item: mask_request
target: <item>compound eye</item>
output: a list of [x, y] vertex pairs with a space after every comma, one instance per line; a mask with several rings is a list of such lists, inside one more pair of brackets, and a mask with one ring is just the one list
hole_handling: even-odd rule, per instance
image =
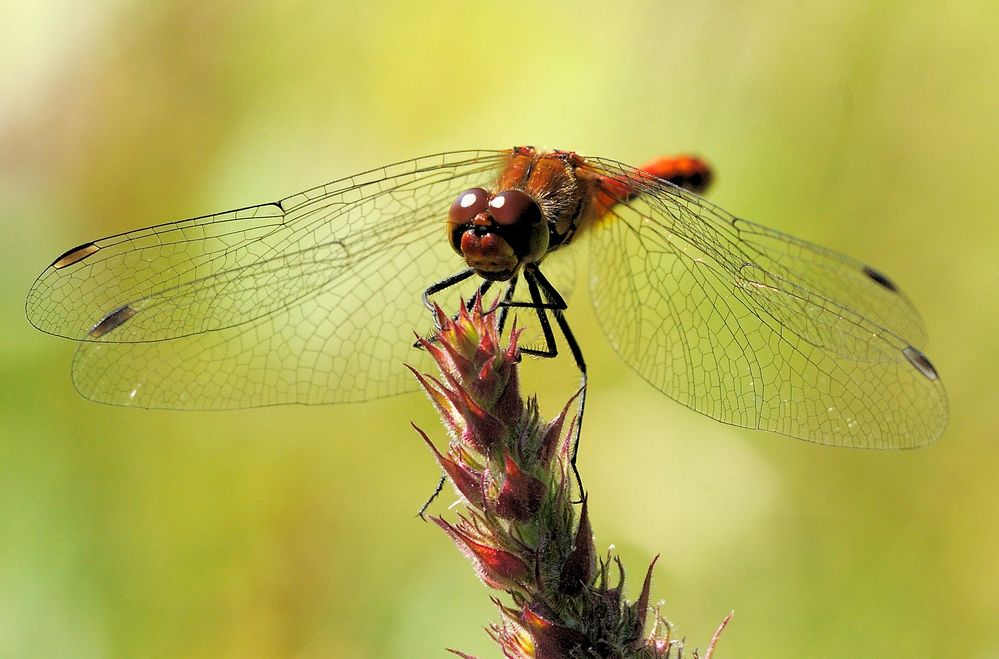
[[498, 194], [490, 200], [488, 204], [493, 218], [499, 225], [517, 225], [528, 226], [539, 223], [542, 219], [540, 207], [530, 196], [521, 190], [511, 189]]
[[449, 212], [449, 217], [452, 223], [457, 224], [466, 224], [472, 221], [475, 216], [485, 211], [487, 207], [488, 197], [488, 192], [481, 188], [471, 188], [460, 193], [452, 205]]

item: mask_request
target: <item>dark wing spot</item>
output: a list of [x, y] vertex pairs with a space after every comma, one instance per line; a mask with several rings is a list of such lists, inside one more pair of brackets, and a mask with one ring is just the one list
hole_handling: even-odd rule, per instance
[[894, 283], [885, 275], [879, 271], [869, 266], [865, 266], [862, 271], [872, 280], [890, 291], [897, 292], [898, 290]]
[[126, 304], [109, 313], [88, 332], [88, 335], [93, 338], [99, 338], [114, 330], [122, 325], [136, 314], [136, 310], [132, 307]]
[[930, 361], [921, 351], [912, 346], [907, 346], [902, 352], [911, 363], [926, 377], [931, 380], [935, 380], [939, 379], [939, 375]]
[[94, 243], [90, 242], [73, 248], [58, 257], [51, 265], [54, 269], [60, 269], [78, 262], [97, 252], [101, 248]]

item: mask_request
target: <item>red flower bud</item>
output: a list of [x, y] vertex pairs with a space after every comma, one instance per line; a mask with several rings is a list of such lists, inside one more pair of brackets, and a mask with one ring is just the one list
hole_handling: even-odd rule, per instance
[[481, 509], [483, 507], [482, 474], [442, 454], [424, 432], [414, 424], [411, 424], [422, 437], [433, 452], [438, 462], [461, 495], [471, 504]]
[[521, 616], [521, 623], [529, 630], [535, 641], [537, 658], [549, 658], [578, 657], [588, 656], [587, 652], [591, 646], [588, 638], [580, 632], [554, 623], [534, 611], [529, 607], [524, 607]]
[[456, 437], [460, 435], [463, 427], [461, 420], [449, 399], [446, 387], [436, 379], [428, 375], [420, 373], [407, 364], [406, 366], [414, 375], [436, 408], [450, 433]]
[[592, 530], [588, 514], [587, 499], [584, 495], [580, 512], [580, 517], [575, 536], [574, 547], [563, 565], [559, 578], [559, 592], [571, 596], [579, 595], [584, 588], [591, 583], [596, 565], [595, 548], [592, 537]]
[[509, 430], [507, 425], [476, 402], [459, 385], [447, 390], [447, 395], [460, 420], [458, 424], [462, 425], [460, 435], [462, 441], [484, 455], [489, 455], [493, 447], [502, 441], [503, 436]]
[[505, 550], [485, 544], [477, 539], [473, 539], [470, 533], [460, 525], [452, 525], [440, 517], [431, 517], [449, 536], [459, 549], [471, 561], [478, 576], [486, 585], [499, 590], [521, 590], [524, 583], [531, 577], [531, 570], [519, 557]]
[[631, 607], [631, 611], [633, 616], [633, 626], [630, 632], [630, 635], [637, 648], [642, 644], [641, 637], [646, 621], [649, 608], [648, 601], [649, 603], [651, 581], [653, 569], [659, 557], [658, 553], [650, 563], [638, 600]]
[[504, 653], [504, 657], [511, 659], [536, 659], [537, 655], [535, 643], [533, 638], [525, 627], [519, 623], [521, 611], [504, 606], [497, 598], [490, 598], [499, 610], [502, 620], [501, 624], [492, 624], [487, 631], [491, 637], [499, 643]]
[[505, 519], [525, 521], [531, 518], [541, 506], [543, 495], [546, 489], [544, 483], [521, 470], [517, 464], [508, 453], [504, 453], [504, 464], [505, 478], [494, 503], [494, 509], [497, 515]]
[[525, 406], [520, 390], [518, 369], [512, 368], [513, 362], [505, 361], [503, 365], [506, 372], [504, 375], [505, 385], [498, 395], [493, 406], [495, 414], [499, 418], [508, 420], [512, 424], [518, 423], [523, 415]]
[[570, 423], [569, 430], [560, 450], [560, 439], [562, 435], [563, 426], [569, 409], [573, 402], [584, 390], [580, 389], [568, 400], [558, 416], [549, 422], [545, 428], [539, 451], [539, 459], [547, 466], [556, 454], [567, 452], [569, 439], [573, 433], [575, 422]]

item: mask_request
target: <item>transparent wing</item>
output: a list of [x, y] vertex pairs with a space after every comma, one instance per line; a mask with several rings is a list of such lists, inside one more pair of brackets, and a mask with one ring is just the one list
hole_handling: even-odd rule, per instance
[[677, 401], [712, 418], [742, 427], [766, 430], [829, 445], [876, 448], [903, 448], [929, 444], [944, 430], [947, 414], [946, 394], [934, 368], [917, 347], [925, 340], [923, 324], [909, 301], [885, 275], [851, 258], [733, 216], [693, 194], [619, 163], [591, 158], [588, 165], [596, 174], [623, 181], [636, 194], [623, 197], [591, 228], [592, 294], [598, 318], [617, 352], [644, 378]]
[[553, 285], [565, 301], [569, 301], [575, 288], [577, 276], [576, 249], [562, 249], [553, 252], [546, 256], [541, 265], [544, 275]]
[[73, 366], [74, 383], [85, 397], [114, 404], [189, 409], [224, 409], [288, 403], [329, 403], [367, 400], [412, 389], [400, 362], [420, 357], [412, 348], [414, 328], [430, 328], [430, 317], [419, 297], [429, 284], [466, 266], [447, 244], [443, 223], [447, 209], [460, 189], [491, 183], [507, 152], [462, 151], [406, 161], [321, 186], [274, 203], [142, 229], [82, 245], [61, 256], [37, 279], [26, 300], [29, 320], [41, 330], [81, 341]]

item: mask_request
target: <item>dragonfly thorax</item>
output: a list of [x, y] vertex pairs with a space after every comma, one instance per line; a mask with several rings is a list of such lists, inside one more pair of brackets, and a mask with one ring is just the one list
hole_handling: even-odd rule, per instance
[[549, 226], [538, 203], [528, 194], [516, 188], [492, 194], [481, 188], [472, 188], [459, 194], [450, 209], [447, 230], [451, 246], [479, 276], [489, 280], [504, 281], [513, 277], [522, 264], [536, 262], [544, 256], [549, 246]]

